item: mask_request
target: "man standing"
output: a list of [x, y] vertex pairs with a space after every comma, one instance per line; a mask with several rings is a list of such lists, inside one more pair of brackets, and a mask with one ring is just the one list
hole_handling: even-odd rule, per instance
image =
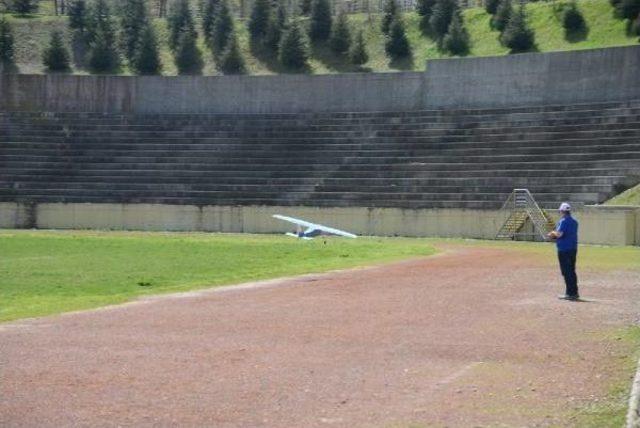
[[560, 267], [566, 286], [566, 294], [558, 298], [573, 301], [579, 299], [577, 280], [577, 276], [575, 271], [578, 239], [578, 222], [572, 217], [570, 204], [563, 202], [558, 209], [562, 217], [557, 224], [555, 230], [549, 233], [549, 237], [556, 241], [558, 256]]

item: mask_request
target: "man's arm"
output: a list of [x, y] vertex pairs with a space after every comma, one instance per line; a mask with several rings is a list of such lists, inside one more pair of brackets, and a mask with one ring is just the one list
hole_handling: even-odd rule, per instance
[[564, 234], [564, 221], [562, 220], [561, 219], [557, 226], [556, 230], [553, 231], [548, 234], [549, 239], [557, 239], [561, 238]]

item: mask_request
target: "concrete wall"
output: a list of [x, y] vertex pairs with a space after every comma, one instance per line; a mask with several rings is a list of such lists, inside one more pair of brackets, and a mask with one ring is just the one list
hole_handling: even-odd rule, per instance
[[409, 110], [451, 107], [473, 108], [546, 104], [562, 104], [640, 99], [640, 46], [539, 54], [535, 53], [493, 57], [428, 61], [426, 72], [379, 73], [357, 73], [311, 76], [306, 75], [178, 77], [27, 75], [0, 75], [0, 110], [134, 113], [287, 113], [337, 111], [372, 111]]
[[613, 100], [640, 99], [640, 46], [538, 54], [534, 53], [504, 56], [467, 59], [452, 59], [428, 62], [426, 91], [429, 106], [446, 107], [502, 107], [599, 102]]
[[[128, 204], [43, 204], [25, 207], [15, 203], [0, 203], [0, 228], [29, 227], [64, 229], [110, 229], [270, 233], [291, 231], [292, 227], [270, 216], [277, 213], [286, 214], [344, 229], [362, 235], [389, 236], [430, 236], [493, 239], [506, 217], [505, 212], [488, 210], [438, 209], [407, 210], [391, 208], [338, 208], [241, 206], [211, 206]], [[575, 214], [580, 222], [580, 239], [582, 243], [616, 245], [640, 245], [640, 208], [603, 208], [587, 207]]]

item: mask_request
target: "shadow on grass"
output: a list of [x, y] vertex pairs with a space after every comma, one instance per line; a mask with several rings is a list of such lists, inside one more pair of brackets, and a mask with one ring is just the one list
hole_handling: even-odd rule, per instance
[[565, 40], [570, 43], [577, 43], [583, 41], [587, 38], [589, 33], [589, 29], [585, 26], [584, 27], [577, 29], [565, 32]]
[[328, 69], [340, 72], [366, 72], [371, 70], [370, 68], [358, 66], [351, 63], [347, 54], [338, 55], [333, 52], [326, 42], [317, 42], [312, 45], [312, 56], [324, 64]]
[[279, 63], [276, 52], [263, 46], [258, 46], [254, 43], [250, 43], [250, 50], [252, 55], [266, 67], [269, 71], [280, 74], [281, 73], [285, 73], [286, 69]]
[[413, 70], [415, 65], [413, 55], [411, 54], [407, 57], [399, 58], [395, 58], [390, 60], [389, 65], [392, 68], [405, 71], [409, 71]]

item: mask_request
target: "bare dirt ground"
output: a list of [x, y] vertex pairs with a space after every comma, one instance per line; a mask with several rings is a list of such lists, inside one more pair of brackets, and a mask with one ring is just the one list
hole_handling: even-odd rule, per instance
[[581, 273], [581, 292], [592, 301], [578, 304], [555, 299], [562, 290], [558, 269], [525, 253], [491, 248], [451, 246], [444, 255], [381, 266], [271, 282], [262, 287], [229, 289], [162, 298], [98, 310], [0, 325], [0, 426], [205, 426], [228, 427], [400, 427], [424, 424], [428, 426], [566, 426], [570, 412], [577, 406], [596, 401], [606, 395], [616, 358], [622, 357], [610, 332], [635, 321], [640, 293], [635, 272]]

